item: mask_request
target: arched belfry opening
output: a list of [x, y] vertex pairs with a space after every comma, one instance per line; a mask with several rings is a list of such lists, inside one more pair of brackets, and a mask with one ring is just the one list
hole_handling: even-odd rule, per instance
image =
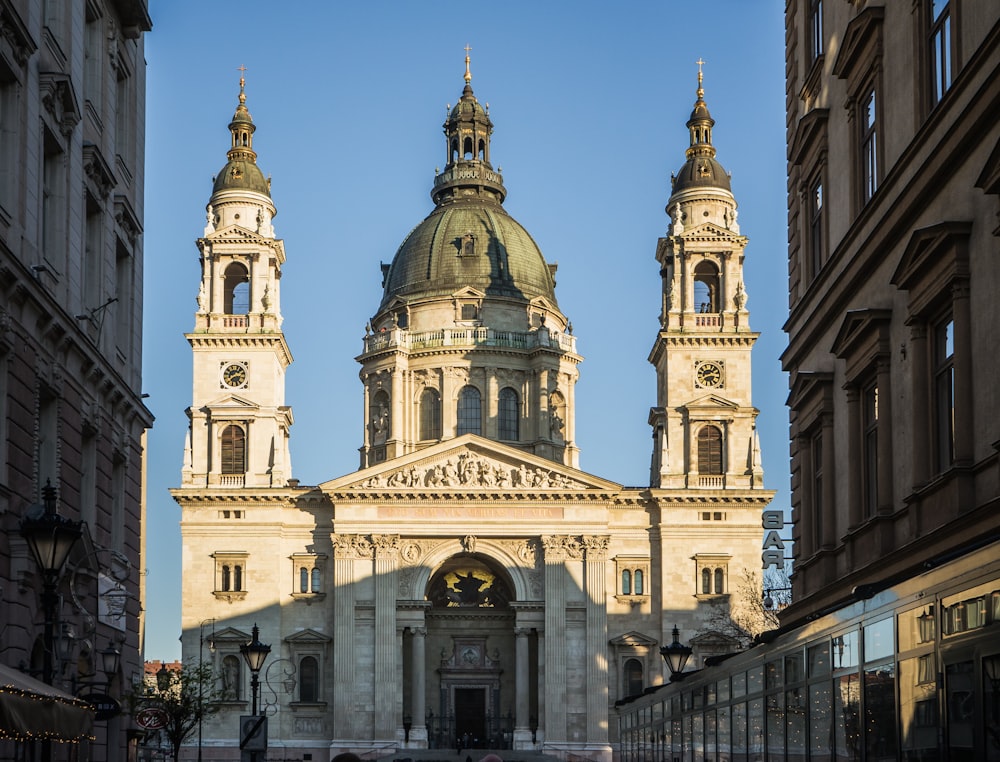
[[709, 313], [715, 313], [720, 311], [719, 292], [719, 270], [711, 261], [703, 260], [697, 264], [694, 270], [694, 304], [696, 312]]

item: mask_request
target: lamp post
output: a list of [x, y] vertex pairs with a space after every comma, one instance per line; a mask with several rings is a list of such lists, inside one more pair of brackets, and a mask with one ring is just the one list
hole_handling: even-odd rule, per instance
[[41, 599], [44, 614], [43, 657], [42, 680], [51, 686], [53, 680], [54, 626], [59, 599], [56, 591], [62, 570], [73, 547], [82, 534], [81, 523], [61, 516], [56, 512], [56, 490], [49, 481], [42, 489], [43, 510], [40, 516], [25, 516], [21, 523], [20, 532], [30, 549], [43, 578], [43, 588]]
[[673, 642], [668, 646], [662, 646], [659, 651], [671, 672], [670, 682], [682, 679], [683, 670], [693, 650], [690, 647], [683, 645], [679, 642], [679, 631], [675, 624], [672, 633]]
[[258, 715], [258, 703], [259, 673], [271, 649], [270, 645], [264, 644], [259, 640], [259, 628], [255, 622], [252, 629], [252, 640], [240, 646], [240, 651], [251, 673], [252, 709], [252, 715]]
[[214, 653], [214, 630], [215, 618], [208, 618], [199, 623], [199, 660], [198, 664], [199, 668], [198, 705], [198, 749], [197, 758], [198, 762], [202, 762], [203, 700], [203, 685], [204, 675], [201, 669], [203, 662], [204, 635], [203, 630], [205, 625], [209, 623], [213, 624], [213, 637], [209, 642], [210, 651]]

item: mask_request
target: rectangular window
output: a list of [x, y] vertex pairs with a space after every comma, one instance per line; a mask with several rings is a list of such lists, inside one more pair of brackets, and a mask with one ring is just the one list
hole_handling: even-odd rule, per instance
[[42, 173], [41, 239], [43, 256], [61, 271], [65, 271], [66, 229], [66, 169], [65, 155], [57, 139], [46, 129], [44, 133], [44, 147]]
[[116, 346], [119, 352], [125, 357], [131, 356], [131, 343], [133, 338], [132, 323], [134, 263], [130, 252], [119, 242], [116, 254], [116, 277], [117, 299], [115, 303], [116, 315]]
[[933, 327], [934, 399], [935, 461], [939, 472], [945, 471], [951, 467], [954, 455], [955, 430], [954, 325], [953, 320], [949, 317]]
[[933, 104], [937, 104], [943, 97], [946, 91], [950, 88], [952, 80], [952, 28], [950, 9], [950, 3], [946, 0], [931, 0], [930, 7], [930, 31], [929, 38]]
[[896, 733], [895, 666], [891, 663], [866, 668], [864, 675], [864, 687], [865, 743], [868, 760], [896, 759], [897, 738]]
[[102, 117], [103, 101], [103, 79], [105, 56], [104, 51], [105, 29], [105, 23], [99, 14], [99, 6], [88, 3], [86, 9], [86, 22], [84, 38], [84, 96], [90, 105], [92, 114], [100, 122]]
[[810, 42], [810, 47], [811, 61], [815, 61], [824, 52], [823, 48], [824, 44], [823, 31], [823, 4], [822, 0], [809, 0]]
[[821, 179], [816, 179], [810, 188], [808, 204], [809, 216], [809, 248], [811, 272], [810, 277], [815, 279], [822, 267], [825, 259], [823, 226], [824, 206], [823, 185]]
[[860, 147], [862, 190], [862, 200], [865, 204], [871, 199], [877, 188], [878, 182], [876, 94], [873, 86], [860, 101]]
[[862, 410], [862, 437], [863, 489], [865, 514], [868, 518], [876, 515], [878, 506], [878, 388], [876, 383], [870, 383], [862, 388], [861, 394]]
[[6, 62], [0, 57], [0, 209], [5, 210], [7, 215], [13, 216], [17, 189], [17, 179], [20, 175], [21, 161], [18, 150], [20, 125], [19, 92], [19, 85], [13, 73], [7, 66]]
[[821, 529], [824, 509], [823, 502], [824, 479], [823, 468], [823, 433], [821, 429], [813, 435], [810, 441], [810, 454], [812, 470], [811, 490], [812, 506], [812, 521], [814, 538], [814, 547], [819, 547], [822, 543], [822, 534]]
[[133, 85], [124, 61], [119, 58], [118, 69], [118, 77], [116, 83], [116, 152], [127, 171], [131, 172], [134, 165], [135, 139], [135, 126]]

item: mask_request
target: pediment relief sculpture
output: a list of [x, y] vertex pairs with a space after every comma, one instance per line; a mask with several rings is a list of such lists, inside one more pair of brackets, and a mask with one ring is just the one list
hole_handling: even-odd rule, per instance
[[368, 488], [393, 487], [422, 488], [426, 487], [433, 488], [445, 487], [462, 488], [488, 487], [504, 489], [584, 489], [585, 485], [558, 472], [525, 464], [511, 465], [467, 451], [431, 464], [416, 464], [393, 471], [376, 474], [363, 481], [360, 486]]

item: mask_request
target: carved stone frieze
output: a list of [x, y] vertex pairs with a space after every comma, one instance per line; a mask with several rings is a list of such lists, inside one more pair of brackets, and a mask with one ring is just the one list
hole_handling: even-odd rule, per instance
[[399, 549], [399, 535], [389, 534], [372, 534], [371, 541], [376, 557], [381, 558], [386, 558], [396, 555]]
[[375, 474], [361, 485], [368, 488], [389, 487], [483, 487], [525, 489], [582, 489], [585, 485], [554, 471], [528, 466], [510, 465], [469, 452], [463, 452], [456, 459], [448, 458], [438, 463], [415, 465], [385, 474]]
[[555, 560], [569, 558], [577, 559], [582, 558], [583, 546], [578, 537], [567, 535], [546, 535], [541, 538], [544, 549], [546, 558]]
[[374, 555], [374, 550], [371, 542], [368, 538], [361, 535], [334, 535], [332, 538], [336, 556], [342, 558], [358, 558], [371, 559]]
[[411, 566], [398, 570], [398, 595], [401, 600], [410, 600], [414, 599], [413, 587], [417, 570]]

